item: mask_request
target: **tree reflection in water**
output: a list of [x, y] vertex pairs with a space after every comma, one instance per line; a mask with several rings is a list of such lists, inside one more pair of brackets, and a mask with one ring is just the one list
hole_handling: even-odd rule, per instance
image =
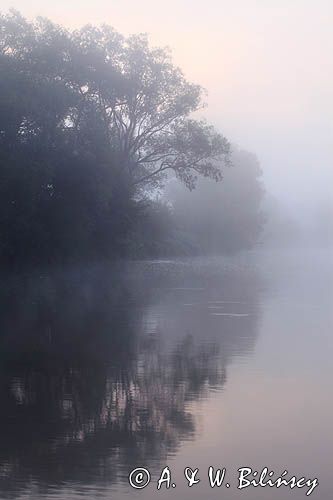
[[4, 496], [17, 496], [34, 483], [42, 490], [62, 484], [113, 484], [125, 478], [131, 468], [140, 465], [156, 466], [177, 449], [183, 440], [195, 438], [195, 426], [190, 403], [208, 396], [212, 388], [221, 389], [226, 382], [226, 369], [233, 356], [245, 354], [254, 346], [257, 331], [259, 282], [256, 273], [249, 269], [196, 262], [156, 263], [135, 263], [107, 268], [100, 266], [86, 270], [59, 271], [48, 275], [12, 276], [3, 282], [1, 291], [0, 454], [0, 490]]

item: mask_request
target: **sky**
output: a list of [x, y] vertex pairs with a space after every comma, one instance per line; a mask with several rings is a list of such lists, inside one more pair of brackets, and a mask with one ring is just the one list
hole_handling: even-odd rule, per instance
[[71, 29], [86, 24], [108, 23], [125, 35], [144, 32], [149, 34], [153, 46], [170, 46], [175, 64], [181, 67], [189, 80], [202, 85], [207, 91], [207, 108], [201, 113], [232, 141], [257, 154], [263, 169], [266, 189], [288, 206], [299, 207], [315, 204], [322, 199], [333, 199], [333, 4], [332, 0], [144, 0], [1, 0], [0, 8], [3, 12], [13, 7], [27, 17], [44, 16]]

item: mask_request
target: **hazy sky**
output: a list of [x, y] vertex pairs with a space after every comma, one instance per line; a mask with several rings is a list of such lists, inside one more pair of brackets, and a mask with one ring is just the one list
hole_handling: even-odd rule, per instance
[[149, 32], [152, 44], [172, 47], [174, 61], [182, 68], [189, 79], [204, 86], [208, 90], [206, 117], [230, 139], [257, 154], [264, 170], [267, 187], [286, 202], [298, 204], [323, 196], [332, 196], [333, 173], [333, 0], [323, 0], [139, 0], [1, 0], [1, 11], [14, 7], [28, 17], [42, 15], [69, 27], [76, 27], [88, 23], [109, 23], [124, 34]]

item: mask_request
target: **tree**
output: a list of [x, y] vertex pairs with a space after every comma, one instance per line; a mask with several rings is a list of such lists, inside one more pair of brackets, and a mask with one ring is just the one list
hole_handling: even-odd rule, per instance
[[1, 17], [1, 29], [0, 42], [1, 52], [12, 59], [18, 60], [36, 75], [40, 74], [63, 84], [75, 94], [76, 101], [62, 121], [62, 126], [71, 129], [74, 134], [79, 130], [87, 109], [94, 108], [102, 119], [110, 146], [117, 155], [117, 160], [127, 172], [132, 183], [142, 191], [160, 185], [165, 174], [170, 170], [192, 190], [195, 186], [198, 175], [222, 180], [222, 167], [229, 161], [229, 142], [204, 121], [195, 121], [191, 115], [202, 106], [202, 87], [188, 83], [182, 72], [172, 64], [169, 52], [165, 49], [150, 48], [146, 36], [142, 35], [125, 38], [107, 25], [100, 28], [88, 26], [73, 33], [41, 19], [34, 23], [28, 23], [18, 13]]
[[[180, 70], [172, 65], [168, 52], [160, 49], [150, 49], [146, 37], [138, 36], [120, 40], [116, 69], [125, 81], [124, 94], [117, 100], [104, 99], [104, 108], [111, 131], [117, 138], [121, 153], [127, 163], [135, 184], [141, 185], [160, 180], [164, 171], [172, 170], [189, 188], [193, 188], [198, 174], [222, 180], [221, 168], [227, 161], [229, 150], [228, 142], [210, 126], [201, 121], [190, 119], [190, 115], [201, 107], [202, 90], [199, 86], [188, 83]], [[105, 28], [100, 33], [101, 37], [109, 39]]]

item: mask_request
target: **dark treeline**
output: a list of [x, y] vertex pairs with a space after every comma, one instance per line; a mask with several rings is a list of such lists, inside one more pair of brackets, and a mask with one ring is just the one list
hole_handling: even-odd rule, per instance
[[[141, 257], [166, 253], [180, 254], [213, 250], [206, 246], [191, 242], [206, 235], [183, 217], [183, 209], [188, 212], [188, 207], [155, 200], [173, 176], [190, 191], [196, 187], [199, 176], [221, 182], [223, 173], [232, 162], [231, 148], [227, 140], [206, 122], [193, 119], [193, 113], [202, 107], [202, 87], [188, 83], [181, 71], [172, 64], [167, 50], [150, 48], [144, 35], [125, 38], [108, 26], [98, 28], [89, 26], [77, 31], [68, 31], [44, 19], [28, 22], [17, 13], [0, 16], [0, 261], [2, 266], [72, 262], [79, 259], [110, 258], [121, 256]], [[256, 234], [260, 221], [256, 214], [246, 228], [237, 227], [237, 216], [227, 222], [234, 225], [231, 232], [211, 219], [212, 230], [219, 232], [218, 239], [224, 242], [237, 232]], [[249, 211], [257, 211], [260, 194], [258, 172], [254, 172], [248, 188], [254, 184], [254, 204], [248, 196], [245, 203], [250, 202]], [[253, 244], [253, 235], [243, 241], [230, 246], [232, 251]], [[244, 179], [235, 177], [234, 183], [247, 183], [252, 170]], [[216, 244], [213, 252], [225, 251], [226, 245]], [[236, 199], [226, 209], [231, 210], [243, 200]], [[198, 199], [192, 198], [199, 213]], [[214, 203], [219, 204], [220, 197], [216, 194]]]

